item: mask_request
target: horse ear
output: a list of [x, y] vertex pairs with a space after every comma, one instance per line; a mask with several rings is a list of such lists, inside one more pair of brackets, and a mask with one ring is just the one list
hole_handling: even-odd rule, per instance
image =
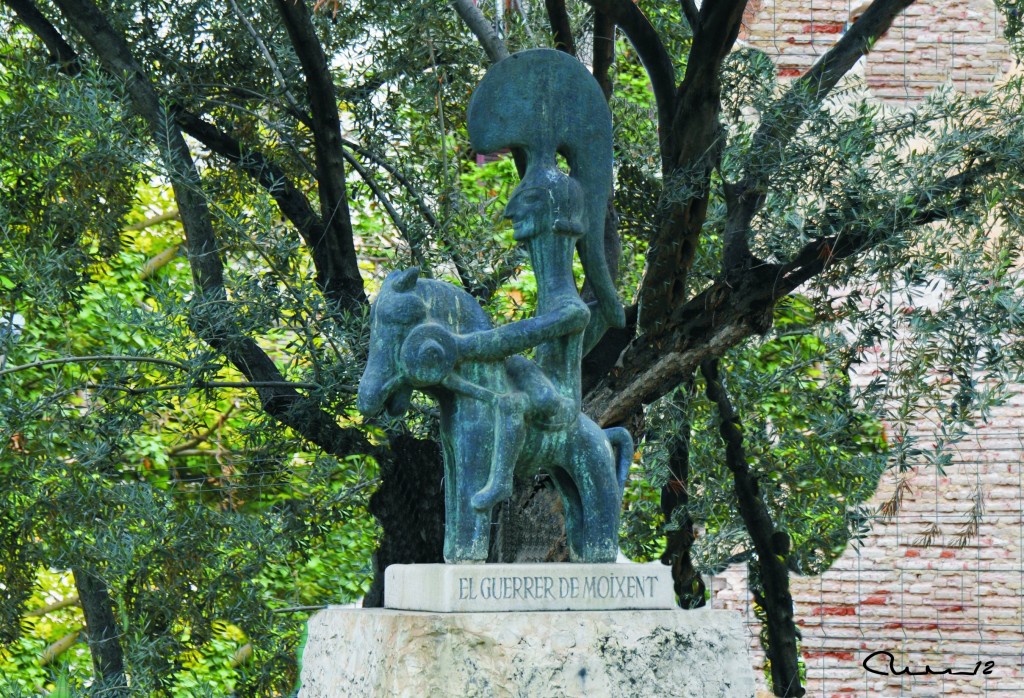
[[410, 291], [414, 288], [420, 272], [419, 268], [414, 267], [398, 272], [394, 272], [395, 278], [393, 284], [394, 290], [401, 292], [406, 292]]

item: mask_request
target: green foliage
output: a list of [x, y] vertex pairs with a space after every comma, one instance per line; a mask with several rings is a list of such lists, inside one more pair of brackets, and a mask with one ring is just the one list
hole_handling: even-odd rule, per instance
[[652, 462], [647, 454], [647, 448], [642, 448], [640, 462], [644, 466], [634, 465], [624, 491], [620, 546], [629, 559], [639, 562], [649, 562], [658, 559], [662, 553], [665, 545], [664, 536], [665, 522], [659, 503], [661, 488], [668, 479], [660, 469], [647, 464]]
[[[834, 323], [823, 323], [811, 299], [790, 296], [776, 308], [772, 334], [731, 353], [727, 364], [728, 388], [743, 422], [748, 456], [762, 486], [774, 521], [792, 537], [793, 565], [809, 575], [823, 572], [846, 547], [850, 538], [864, 532], [869, 513], [862, 506], [873, 493], [885, 464], [888, 447], [879, 421], [854, 400], [848, 375], [851, 350]], [[648, 412], [648, 438], [626, 491], [622, 545], [632, 559], [653, 560], [663, 551], [662, 535], [688, 515], [703, 532], [695, 544], [695, 564], [706, 573], [721, 569], [725, 564], [749, 557], [751, 546], [732, 494], [732, 478], [723, 461], [714, 408], [702, 397], [700, 381], [691, 391], [681, 389]], [[648, 109], [647, 119], [632, 120], [622, 113], [618, 123], [642, 125], [629, 131], [619, 128], [617, 147], [623, 151], [623, 165], [619, 167], [616, 205], [625, 242], [640, 259], [653, 232], [648, 223], [655, 218], [650, 192], [660, 190], [659, 163], [635, 155], [656, 152], [657, 133], [651, 130], [653, 98], [643, 87], [638, 65], [627, 50], [617, 73], [624, 95], [620, 109]], [[742, 50], [731, 55], [725, 69], [723, 107], [732, 128], [730, 146], [722, 156], [725, 174], [751, 142], [753, 123], [744, 117], [747, 110], [765, 110], [778, 92], [773, 63], [761, 52]], [[687, 487], [691, 506], [675, 511], [675, 521], [665, 522], [658, 503], [660, 490], [669, 481], [666, 448], [683, 430], [690, 430], [691, 481]], [[715, 197], [704, 243], [694, 266], [708, 278], [717, 272], [721, 238], [714, 231], [723, 225], [724, 201]], [[835, 161], [825, 148], [809, 151], [826, 169], [810, 190], [806, 181], [786, 182], [783, 188], [795, 192], [820, 191], [828, 177], [835, 177]], [[793, 175], [807, 176], [805, 156]], [[873, 111], [861, 116], [870, 124]], [[821, 404], [829, 404], [830, 413], [821, 411]], [[869, 127], [861, 120], [860, 133]]]
[[[870, 514], [863, 506], [874, 492], [887, 461], [889, 449], [881, 422], [854, 400], [849, 377], [849, 362], [835, 361], [844, 354], [842, 336], [821, 323], [806, 299], [793, 295], [778, 306], [772, 335], [731, 353], [722, 367], [728, 370], [728, 388], [741, 419], [748, 460], [776, 526], [790, 535], [792, 549], [790, 563], [803, 574], [819, 574], [828, 568], [854, 538], [864, 533]], [[635, 486], [653, 493], [668, 482], [667, 447], [681, 430], [690, 429], [690, 459], [689, 506], [678, 511], [668, 530], [688, 515], [703, 531], [694, 545], [694, 565], [708, 574], [730, 563], [749, 558], [753, 551], [734, 500], [731, 475], [722, 458], [715, 407], [703, 398], [700, 380], [691, 391], [682, 390], [658, 403], [649, 413], [649, 436], [643, 450], [644, 474]], [[626, 529], [661, 528], [660, 513], [649, 504], [645, 507], [627, 507]], [[637, 557], [650, 558], [650, 551]]]
[[614, 79], [616, 88], [610, 101], [613, 117], [617, 169], [614, 193], [614, 205], [619, 218], [618, 230], [622, 240], [623, 253], [619, 268], [622, 289], [636, 289], [640, 287], [647, 245], [654, 232], [658, 196], [662, 190], [658, 144], [656, 108], [646, 75], [635, 53], [625, 41], [620, 41], [615, 48], [619, 58], [616, 62]]
[[[81, 272], [98, 257], [109, 255], [119, 247], [121, 222], [132, 204], [140, 154], [132, 151], [129, 137], [132, 121], [123, 109], [124, 99], [117, 85], [99, 75], [86, 74], [77, 79], [60, 79], [51, 68], [31, 58], [31, 43], [21, 31], [13, 39], [0, 45], [0, 131], [4, 136], [4, 151], [0, 163], [0, 184], [4, 193], [0, 205], [0, 223], [6, 252], [0, 265], [5, 287], [18, 286], [30, 295], [63, 300], [85, 280]], [[14, 274], [7, 260], [17, 254], [24, 269], [48, 268], [49, 275]]]
[[1024, 28], [1024, 18], [1019, 0], [996, 0], [996, 5], [999, 9], [1004, 22], [1003, 29], [1003, 34], [1010, 44], [1015, 50], [1019, 54], [1021, 47], [1022, 31]]
[[[6, 367], [62, 357], [98, 355], [156, 357], [173, 363], [96, 361], [36, 367], [5, 376], [0, 411], [0, 530], [4, 628], [11, 630], [0, 673], [29, 691], [64, 681], [70, 691], [85, 686], [93, 667], [81, 642], [45, 668], [39, 664], [43, 649], [81, 623], [81, 617], [18, 622], [19, 610], [41, 607], [40, 594], [68, 594], [66, 575], [58, 580], [46, 570], [88, 565], [103, 572], [120, 613], [126, 661], [134, 686], [153, 694], [192, 696], [199, 686], [217, 696], [246, 686], [248, 691], [286, 690], [294, 682], [294, 658], [299, 629], [311, 606], [358, 599], [368, 582], [376, 528], [360, 510], [376, 469], [360, 456], [345, 462], [311, 453], [266, 420], [247, 395], [192, 389], [195, 382], [239, 378], [208, 360], [180, 321], [183, 296], [190, 288], [185, 260], [173, 260], [147, 280], [139, 276], [151, 254], [177, 245], [181, 228], [174, 222], [122, 237], [121, 251], [90, 266], [89, 281], [78, 283], [71, 300], [52, 306], [53, 295], [35, 298], [19, 283], [5, 298], [27, 318], [23, 335], [4, 351]], [[251, 642], [256, 671], [232, 661], [236, 652]], [[31, 267], [25, 259], [4, 259], [12, 276], [25, 279]], [[139, 191], [158, 204], [161, 192]], [[275, 320], [253, 315], [254, 322], [271, 323]]]
[[[771, 62], [762, 53], [744, 49], [730, 55], [724, 72], [723, 113], [728, 139], [722, 153], [721, 178], [713, 177], [708, 219], [691, 278], [699, 290], [718, 274], [727, 209], [722, 179], [737, 181], [753, 166], [772, 171], [772, 185], [753, 223], [752, 252], [768, 263], [781, 263], [815, 240], [836, 234], [860, 236], [873, 250], [850, 261], [836, 260], [797, 297], [790, 297], [776, 308], [772, 332], [730, 352], [723, 361], [727, 388], [742, 421], [748, 457], [776, 525], [790, 534], [793, 546], [792, 568], [808, 575], [823, 571], [864, 529], [872, 513], [863, 509], [885, 467], [903, 470], [925, 464], [941, 469], [951, 461], [956, 444], [1020, 378], [1020, 279], [1008, 270], [1020, 261], [1020, 178], [1011, 176], [950, 187], [946, 179], [969, 163], [987, 158], [1012, 169], [1019, 165], [1024, 146], [1019, 117], [1022, 84], [1017, 77], [976, 98], [941, 90], [914, 112], [887, 111], [866, 100], [854, 81], [820, 107], [807, 106], [798, 138], [772, 153], [771, 163], [750, 163], [756, 128], [778, 108], [779, 88]], [[692, 429], [690, 505], [685, 512], [704, 530], [693, 552], [707, 572], [752, 554], [727, 483], [713, 408], [702, 399], [700, 381], [693, 389], [662, 400], [648, 415], [649, 441], [644, 450], [644, 487], [667, 482], [665, 445], [685, 428]], [[937, 425], [938, 439], [927, 446], [911, 433], [922, 417]], [[926, 209], [938, 211], [943, 223], [906, 228], [906, 220]], [[620, 169], [620, 200], [643, 183], [634, 170]], [[694, 194], [684, 175], [668, 184], [667, 196], [684, 200]], [[852, 384], [848, 376], [869, 361], [879, 361], [875, 377]], [[653, 507], [639, 516], [651, 530], [660, 523]], [[627, 530], [647, 530], [627, 519]], [[834, 251], [824, 247], [819, 253], [828, 261]], [[921, 367], [935, 367], [946, 379]]]
[[[81, 688], [83, 678], [92, 675], [91, 657], [85, 645], [78, 642], [59, 656], [52, 666], [40, 666], [40, 659], [49, 646], [72, 634], [80, 633], [84, 623], [80, 607], [68, 606], [40, 616], [27, 616], [20, 622], [22, 635], [14, 642], [0, 650], [0, 674], [8, 683], [0, 683], [4, 691], [13, 691], [15, 687], [29, 694], [38, 694], [48, 685], [62, 682], [67, 686], [72, 676], [80, 677], [75, 683]], [[76, 594], [70, 574], [58, 574], [48, 570], [39, 570], [38, 586], [25, 605], [31, 609], [38, 609], [63, 600]]]

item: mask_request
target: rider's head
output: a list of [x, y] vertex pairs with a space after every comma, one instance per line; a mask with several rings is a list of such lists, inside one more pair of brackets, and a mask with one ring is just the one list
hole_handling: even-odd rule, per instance
[[577, 181], [557, 168], [554, 163], [546, 164], [537, 164], [529, 168], [523, 180], [513, 193], [505, 209], [505, 216], [511, 220], [514, 228], [514, 240], [525, 241], [549, 231], [576, 238], [585, 233], [584, 191]]

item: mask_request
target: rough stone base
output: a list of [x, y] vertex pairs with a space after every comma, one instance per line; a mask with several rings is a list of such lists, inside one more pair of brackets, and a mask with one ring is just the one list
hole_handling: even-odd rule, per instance
[[440, 613], [330, 607], [310, 618], [298, 698], [411, 696], [429, 698], [482, 696], [534, 698], [572, 696], [630, 698], [671, 696], [681, 698], [752, 698], [755, 685], [740, 616], [732, 611], [708, 610]]

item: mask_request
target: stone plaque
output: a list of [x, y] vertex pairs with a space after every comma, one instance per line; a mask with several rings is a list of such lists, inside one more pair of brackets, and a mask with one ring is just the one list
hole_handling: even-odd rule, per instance
[[392, 565], [386, 569], [385, 607], [392, 609], [441, 612], [474, 612], [661, 609], [676, 608], [670, 568], [659, 563], [645, 564], [622, 563], [582, 564], [543, 564]]

